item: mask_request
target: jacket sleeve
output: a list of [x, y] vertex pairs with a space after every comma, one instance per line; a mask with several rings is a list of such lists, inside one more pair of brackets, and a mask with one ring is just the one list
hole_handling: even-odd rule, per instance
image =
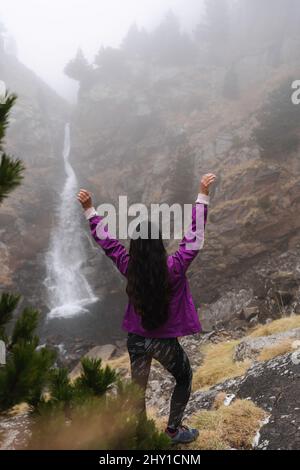
[[[196, 203], [192, 208], [192, 222], [187, 232], [181, 241], [178, 249], [172, 257], [174, 265], [184, 274], [203, 246], [205, 229], [207, 221], [208, 212], [209, 196], [199, 194]], [[199, 220], [200, 216], [204, 219]]]
[[91, 232], [92, 236], [96, 242], [104, 251], [107, 257], [111, 259], [121, 273], [125, 276], [127, 271], [129, 256], [125, 247], [116, 239], [111, 236], [108, 231], [108, 225], [104, 223], [103, 217], [97, 214], [96, 210], [92, 208], [85, 211], [85, 215], [89, 222]]

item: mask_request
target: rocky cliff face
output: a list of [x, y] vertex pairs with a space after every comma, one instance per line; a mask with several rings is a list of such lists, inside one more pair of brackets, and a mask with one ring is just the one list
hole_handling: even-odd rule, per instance
[[[142, 202], [147, 204], [163, 202], [190, 203], [194, 201], [200, 175], [210, 170], [218, 175], [218, 183], [212, 191], [205, 247], [189, 271], [189, 276], [195, 300], [206, 322], [205, 328], [210, 329], [216, 324], [230, 322], [239, 315], [244, 324], [246, 319], [263, 320], [296, 310], [299, 299], [299, 230], [300, 220], [297, 216], [300, 202], [299, 151], [264, 158], [260, 147], [253, 135], [258, 125], [258, 116], [267, 102], [269, 93], [290, 76], [293, 67], [286, 63], [275, 69], [263, 64], [263, 56], [255, 59], [246, 58], [237, 65], [237, 73], [241, 83], [240, 97], [232, 101], [224, 99], [221, 92], [226, 71], [221, 68], [204, 68], [196, 65], [181, 68], [161, 67], [139, 63], [131, 63], [131, 74], [126, 80], [115, 77], [108, 83], [97, 71], [89, 86], [81, 86], [78, 106], [73, 119], [73, 139], [77, 170], [86, 185], [94, 192], [96, 205], [102, 202], [117, 203], [119, 195], [128, 195], [129, 203]], [[259, 75], [253, 80], [258, 63], [261, 67]], [[174, 251], [177, 242], [170, 244], [169, 249]], [[284, 265], [282, 276], [275, 273]]]
[[64, 127], [64, 123], [67, 119], [70, 111], [67, 104], [32, 72], [23, 65], [13, 56], [7, 55], [2, 51], [0, 55], [0, 77], [5, 83], [8, 90], [18, 96], [17, 102], [12, 112], [10, 125], [6, 141], [6, 151], [24, 161], [26, 167], [23, 183], [1, 206], [0, 217], [0, 231], [1, 235], [0, 250], [0, 259], [1, 267], [0, 280], [1, 288], [16, 290], [25, 296], [28, 302], [40, 306], [43, 298], [41, 281], [44, 275], [44, 253], [48, 246], [50, 230], [53, 222], [53, 209], [63, 175], [61, 163], [61, 155]]
[[[165, 67], [131, 60], [128, 76], [121, 78], [116, 73], [109, 81], [96, 69], [88, 82], [81, 84], [78, 105], [71, 114], [66, 104], [35, 76], [14, 58], [2, 54], [0, 59], [1, 75], [11, 90], [19, 95], [7, 141], [8, 150], [25, 161], [27, 168], [24, 183], [1, 207], [1, 283], [5, 288], [16, 286], [33, 302], [43, 308], [42, 280], [44, 276], [44, 255], [49, 243], [50, 229], [55, 222], [55, 203], [64, 178], [61, 162], [63, 124], [69, 114], [71, 122], [72, 144], [72, 162], [81, 185], [93, 190], [95, 203], [112, 202], [118, 206], [118, 195], [128, 195], [128, 203], [142, 202], [148, 204], [166, 202], [190, 203], [194, 201], [200, 175], [210, 170], [218, 175], [218, 183], [212, 190], [205, 246], [188, 273], [191, 287], [205, 330], [224, 325], [238, 328], [296, 311], [299, 306], [299, 216], [300, 193], [299, 174], [299, 150], [264, 157], [254, 132], [259, 124], [258, 117], [268, 101], [269, 93], [290, 77], [294, 70], [287, 59], [276, 69], [264, 64], [264, 57], [245, 58], [237, 64], [236, 71], [239, 83], [239, 96], [232, 100], [225, 99], [222, 94], [226, 72], [224, 67], [203, 66], [196, 64], [180, 67]], [[106, 259], [100, 267], [103, 275], [99, 276], [99, 250], [91, 241], [87, 231], [88, 263], [86, 275], [100, 297], [109, 293], [120, 295], [124, 286]], [[176, 241], [169, 244], [168, 250], [176, 250]], [[254, 76], [258, 65], [261, 73]], [[300, 134], [296, 125], [295, 133]]]

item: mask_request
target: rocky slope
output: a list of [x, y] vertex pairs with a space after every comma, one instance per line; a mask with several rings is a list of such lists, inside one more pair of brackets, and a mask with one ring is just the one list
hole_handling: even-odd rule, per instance
[[0, 262], [1, 266], [0, 279], [1, 289], [7, 289], [18, 290], [26, 299], [29, 303], [42, 306], [43, 288], [41, 281], [44, 276], [44, 252], [48, 247], [50, 230], [54, 220], [53, 211], [63, 176], [61, 161], [61, 156], [64, 126], [70, 112], [69, 107], [63, 100], [34, 74], [14, 57], [1, 51], [0, 56], [0, 77], [5, 83], [8, 90], [13, 93], [17, 94], [18, 98], [12, 113], [6, 141], [6, 148], [7, 152], [23, 160], [26, 167], [23, 183], [1, 206], [0, 217], [0, 231], [1, 235], [0, 250]]
[[[299, 336], [299, 328], [286, 328], [287, 324], [281, 321], [277, 323], [278, 333], [263, 337], [264, 331], [260, 328], [254, 331], [257, 337], [242, 337], [242, 333], [235, 333], [224, 330], [218, 332], [181, 339], [181, 343], [189, 355], [194, 373], [194, 382], [193, 391], [185, 413], [185, 419], [188, 424], [195, 424], [195, 418], [205, 410], [210, 413], [215, 411], [217, 402], [219, 406], [229, 407], [229, 419], [235, 419], [234, 415], [230, 418], [230, 407], [240, 400], [249, 400], [264, 412], [264, 419], [256, 424], [256, 430], [251, 439], [251, 448], [258, 450], [270, 449], [275, 450], [286, 449], [299, 449], [300, 443], [300, 406], [298, 390], [300, 385], [300, 369]], [[237, 356], [245, 343], [253, 346], [252, 350], [248, 348], [248, 356], [252, 360], [246, 364], [244, 374], [236, 373], [237, 377], [233, 377], [226, 380], [213, 380], [217, 383], [211, 387], [199, 388], [197, 384], [197, 375], [205, 361], [205, 346], [216, 347], [225, 345], [232, 341], [236, 342], [234, 364], [247, 358]], [[147, 406], [160, 426], [164, 426], [169, 413], [169, 400], [174, 384], [174, 380], [157, 362], [153, 361], [147, 392]], [[117, 359], [112, 359], [108, 362], [114, 366], [118, 366], [119, 371], [126, 377], [130, 376], [127, 355]], [[202, 435], [192, 448], [207, 449], [206, 434], [210, 432], [208, 417], [201, 425]], [[241, 411], [241, 418], [245, 420], [246, 429], [240, 432], [247, 432], [247, 421], [250, 427], [250, 416], [247, 409]], [[268, 356], [257, 358], [257, 348], [253, 356], [254, 347], [258, 348], [259, 343], [260, 351], [267, 351]], [[210, 448], [218, 450], [218, 443], [213, 441], [213, 436], [211, 436]], [[299, 317], [292, 317], [295, 326], [300, 324]], [[286, 337], [290, 338], [289, 346], [283, 342]], [[206, 369], [202, 374], [209, 373], [213, 374], [212, 370]], [[226, 376], [226, 365], [224, 361], [224, 376]], [[276, 322], [270, 324], [271, 330]]]
[[[222, 449], [289, 450], [300, 448], [300, 404], [299, 399], [300, 361], [299, 336], [300, 316], [292, 316], [269, 324], [267, 330], [259, 326], [243, 338], [243, 332], [232, 332], [224, 330], [182, 338], [180, 342], [189, 355], [194, 375], [192, 392], [185, 414], [185, 423], [200, 427], [200, 438], [188, 448], [218, 450]], [[174, 385], [174, 379], [157, 362], [153, 360], [146, 394], [148, 415], [154, 418], [159, 428], [164, 429], [169, 412], [169, 401]], [[31, 427], [31, 418], [28, 408], [23, 404], [2, 415], [0, 421], [0, 449], [20, 449], [26, 447]], [[112, 345], [98, 346], [89, 351], [88, 356], [102, 359], [104, 364], [108, 364], [117, 370], [124, 379], [130, 379], [130, 368], [128, 355], [125, 351], [125, 344], [119, 343], [117, 348]], [[227, 361], [219, 358], [221, 373], [219, 380], [210, 368], [204, 368], [207, 360], [207, 349], [227, 348], [228, 344], [233, 344], [234, 356], [229, 370]], [[245, 344], [253, 346], [247, 349], [247, 357], [251, 358], [250, 362], [244, 363], [244, 372], [240, 374], [237, 364], [246, 358], [239, 355]], [[199, 372], [205, 379], [205, 374], [211, 374], [213, 384], [208, 387], [198, 387]], [[72, 380], [81, 372], [78, 364], [71, 373]], [[267, 356], [258, 356], [258, 352], [267, 352]], [[289, 344], [282, 342], [287, 336], [290, 340]], [[222, 415], [226, 416], [221, 426]], [[225, 350], [224, 357], [229, 354]], [[271, 336], [271, 331], [277, 331]], [[226, 379], [228, 373], [232, 376]]]
[[[295, 51], [286, 43], [281, 65], [276, 68], [267, 65], [264, 56], [244, 57], [237, 65], [239, 96], [236, 100], [225, 99], [222, 94], [227, 68], [196, 63], [179, 67], [156, 65], [136, 60], [130, 62], [130, 73], [121, 79], [116, 74], [109, 80], [104, 80], [98, 70], [93, 70], [90, 82], [81, 85], [78, 104], [70, 116], [72, 137], [72, 161], [81, 185], [93, 190], [95, 205], [105, 202], [118, 204], [118, 195], [127, 195], [129, 204], [140, 201], [146, 204], [166, 202], [190, 203], [194, 201], [200, 175], [208, 171], [216, 173], [219, 181], [212, 191], [205, 246], [188, 272], [193, 294], [205, 331], [218, 327], [241, 328], [297, 311], [299, 307], [299, 222], [300, 187], [299, 178], [299, 150], [265, 158], [254, 135], [260, 112], [266, 104], [270, 92], [296, 73], [292, 58]], [[48, 247], [50, 230], [55, 223], [55, 205], [64, 176], [61, 166], [61, 155], [63, 124], [69, 111], [65, 104], [36, 77], [15, 59], [2, 53], [0, 60], [1, 74], [11, 89], [20, 95], [8, 138], [8, 150], [23, 158], [28, 168], [24, 183], [1, 208], [1, 283], [3, 287], [17, 287], [31, 302], [44, 309], [45, 292], [41, 281], [44, 277], [44, 254]], [[86, 230], [88, 255], [86, 274], [96, 293], [101, 297], [112, 296], [120, 318], [125, 303], [124, 282], [90, 239], [87, 226], [82, 221], [82, 229]], [[169, 251], [176, 250], [176, 241], [168, 245]]]
[[[112, 201], [117, 207], [119, 195], [128, 195], [129, 204], [135, 202], [152, 203], [171, 202], [190, 203], [194, 200], [200, 175], [211, 170], [218, 176], [218, 182], [212, 192], [205, 247], [191, 268], [189, 274], [194, 297], [209, 330], [216, 324], [227, 324], [238, 318], [244, 308], [254, 308], [256, 319], [264, 321], [270, 316], [274, 318], [296, 309], [299, 301], [299, 217], [294, 216], [300, 211], [299, 151], [265, 159], [253, 134], [258, 124], [257, 118], [268, 99], [269, 93], [296, 71], [288, 60], [275, 70], [264, 64], [263, 56], [255, 59], [245, 58], [239, 63], [237, 70], [241, 89], [239, 99], [231, 101], [224, 99], [221, 92], [225, 73], [225, 68], [202, 67], [197, 64], [181, 68], [156, 66], [137, 62], [131, 63], [131, 76], [126, 80], [115, 77], [108, 83], [95, 73], [90, 85], [81, 88], [79, 103], [73, 118], [73, 140], [77, 171], [86, 185], [94, 192], [96, 204]], [[284, 265], [283, 274], [278, 274], [278, 263]], [[258, 64], [261, 72], [254, 79]], [[169, 249], [174, 250], [177, 242], [170, 244]]]

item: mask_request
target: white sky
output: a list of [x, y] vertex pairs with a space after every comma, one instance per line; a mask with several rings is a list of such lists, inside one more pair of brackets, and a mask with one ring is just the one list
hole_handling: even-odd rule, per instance
[[90, 61], [101, 46], [118, 46], [132, 23], [136, 21], [138, 25], [151, 29], [157, 25], [170, 7], [179, 18], [183, 29], [192, 30], [199, 20], [201, 14], [203, 0], [0, 0], [0, 17], [8, 31], [16, 39], [18, 47], [18, 56], [21, 61], [34, 71], [61, 94], [69, 98], [74, 97], [74, 82], [63, 75], [63, 69], [65, 65], [75, 54], [80, 46]]

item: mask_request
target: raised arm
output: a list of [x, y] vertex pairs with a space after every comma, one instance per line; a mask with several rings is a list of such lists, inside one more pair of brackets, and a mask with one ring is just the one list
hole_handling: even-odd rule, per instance
[[105, 253], [114, 263], [122, 274], [126, 276], [129, 258], [126, 248], [120, 243], [120, 241], [110, 235], [108, 231], [108, 226], [104, 222], [104, 218], [98, 214], [92, 204], [91, 196], [89, 192], [81, 189], [77, 196], [77, 198], [81, 203], [84, 210], [85, 217], [89, 222], [91, 233], [97, 244], [103, 249]]
[[[208, 211], [208, 206], [210, 202], [209, 191], [209, 187], [214, 181], [216, 177], [214, 174], [207, 174], [202, 177], [200, 184], [199, 193], [195, 204], [192, 209], [192, 222], [187, 232], [180, 243], [178, 249], [173, 256], [173, 262], [180, 269], [182, 273], [185, 273], [191, 263], [196, 257], [203, 245], [204, 239], [204, 234], [207, 221]], [[202, 218], [202, 220], [198, 219]]]

